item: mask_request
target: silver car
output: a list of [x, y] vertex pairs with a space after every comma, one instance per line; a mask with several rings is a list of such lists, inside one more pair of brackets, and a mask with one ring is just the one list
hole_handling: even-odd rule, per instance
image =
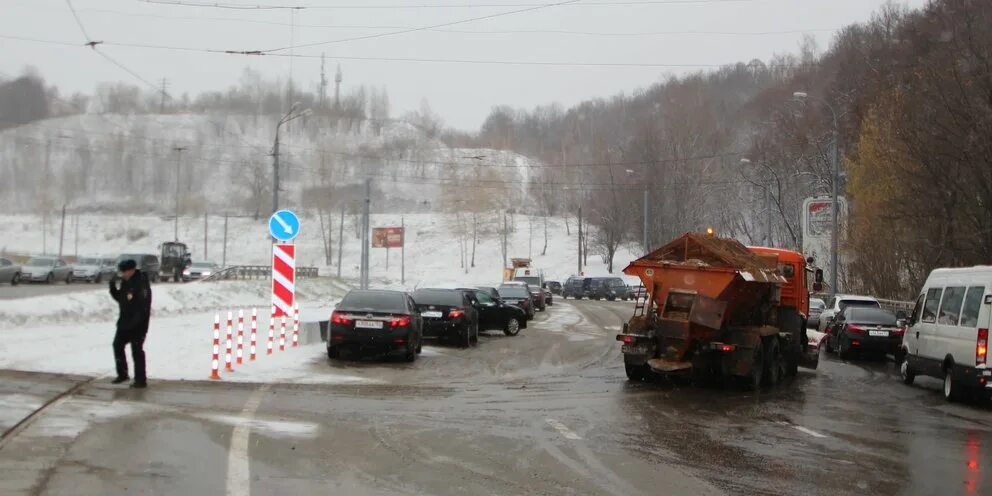
[[21, 266], [14, 263], [10, 260], [5, 258], [0, 258], [0, 283], [8, 283], [12, 285], [17, 285], [21, 281], [21, 277], [22, 270]]
[[21, 280], [31, 282], [45, 282], [50, 284], [56, 281], [64, 281], [71, 284], [73, 277], [72, 266], [66, 263], [64, 259], [58, 257], [46, 256], [40, 256], [38, 257], [32, 257], [26, 264], [22, 266]]
[[80, 257], [73, 266], [73, 280], [80, 280], [90, 282], [99, 283], [106, 279], [112, 278], [116, 271], [112, 259], [108, 259], [96, 257]]
[[194, 262], [183, 271], [183, 279], [187, 281], [200, 279], [211, 275], [219, 270], [220, 268], [218, 264], [211, 262]]

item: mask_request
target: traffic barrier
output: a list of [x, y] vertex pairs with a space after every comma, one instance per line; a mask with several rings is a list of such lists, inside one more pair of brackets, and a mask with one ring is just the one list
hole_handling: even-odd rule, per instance
[[256, 350], [257, 328], [257, 309], [253, 307], [252, 312], [251, 320], [250, 339], [250, 360], [253, 361], [256, 359]]
[[280, 339], [279, 350], [284, 352], [286, 341], [286, 329], [287, 331], [286, 322], [286, 318], [284, 314], [281, 318], [280, 327]]
[[239, 309], [238, 312], [238, 329], [237, 340], [236, 361], [239, 366], [243, 363], [244, 347], [244, 314], [243, 310]]
[[220, 325], [220, 318], [219, 314], [215, 313], [215, 318], [213, 328], [213, 342], [212, 351], [211, 372], [210, 379], [216, 380], [220, 380], [219, 369]]
[[233, 371], [232, 360], [233, 348], [232, 350], [233, 342], [233, 317], [232, 312], [228, 312], [227, 324], [226, 341], [225, 368], [226, 371]]
[[300, 322], [299, 317], [299, 305], [294, 303], [294, 322], [293, 326], [292, 347], [299, 347], [299, 326]]
[[274, 334], [275, 308], [273, 305], [270, 312], [269, 327], [268, 335], [267, 352], [268, 356], [269, 355], [273, 354]]

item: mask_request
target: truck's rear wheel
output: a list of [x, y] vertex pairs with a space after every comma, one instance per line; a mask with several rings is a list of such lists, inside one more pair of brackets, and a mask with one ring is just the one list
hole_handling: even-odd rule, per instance
[[650, 371], [647, 365], [643, 365], [625, 364], [625, 370], [628, 380], [634, 382], [641, 382], [646, 380]]
[[752, 356], [752, 363], [751, 370], [748, 375], [737, 377], [739, 385], [744, 389], [750, 391], [758, 390], [763, 382], [764, 367], [765, 369], [763, 347], [760, 340], [754, 348]]
[[770, 386], [774, 386], [778, 384], [785, 373], [785, 366], [782, 354], [781, 354], [778, 340], [775, 336], [763, 339], [763, 354], [765, 358], [763, 366], [762, 378], [765, 385]]

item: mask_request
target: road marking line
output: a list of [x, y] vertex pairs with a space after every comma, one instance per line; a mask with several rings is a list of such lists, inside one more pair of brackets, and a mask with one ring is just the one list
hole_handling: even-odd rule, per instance
[[579, 440], [583, 439], [558, 420], [550, 418], [545, 418], [546, 422], [550, 425], [556, 430], [564, 437], [571, 440]]
[[828, 436], [812, 430], [802, 426], [795, 425], [785, 421], [777, 421], [778, 424], [783, 425], [789, 426], [799, 431], [807, 434], [814, 437], [819, 438], [827, 438]]
[[800, 426], [793, 425], [792, 427], [800, 431], [810, 435], [814, 437], [821, 438], [826, 438], [827, 436], [807, 428]]
[[268, 390], [270, 386], [266, 383], [253, 392], [247, 401], [240, 415], [242, 421], [233, 430], [228, 454], [226, 482], [226, 495], [231, 496], [250, 496], [250, 463], [248, 442], [251, 428], [251, 421], [259, 407], [264, 395]]

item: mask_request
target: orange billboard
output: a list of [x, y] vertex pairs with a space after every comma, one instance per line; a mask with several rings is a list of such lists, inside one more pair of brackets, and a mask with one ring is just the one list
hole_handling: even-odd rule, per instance
[[371, 242], [373, 248], [402, 248], [404, 244], [404, 227], [383, 227], [381, 228], [373, 228]]

